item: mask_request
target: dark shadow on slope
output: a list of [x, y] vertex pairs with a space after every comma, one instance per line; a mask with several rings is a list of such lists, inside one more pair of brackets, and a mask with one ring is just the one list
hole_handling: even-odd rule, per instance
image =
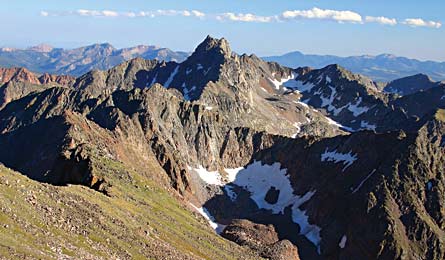
[[56, 116], [49, 119], [42, 119], [33, 124], [21, 127], [16, 130], [2, 134], [0, 134], [0, 162], [6, 166], [23, 174], [36, 181], [48, 183], [55, 185], [80, 184], [90, 187], [107, 195], [104, 180], [93, 176], [91, 162], [82, 145], [71, 147], [69, 143], [68, 132], [71, 126], [66, 121], [64, 116]]

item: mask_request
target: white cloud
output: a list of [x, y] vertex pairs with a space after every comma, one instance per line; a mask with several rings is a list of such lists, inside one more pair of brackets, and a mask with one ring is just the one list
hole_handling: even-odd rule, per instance
[[271, 22], [277, 19], [273, 16], [259, 16], [252, 14], [249, 13], [245, 14], [240, 13], [238, 14], [227, 12], [229, 13], [223, 13], [216, 16], [216, 19], [220, 21], [228, 20], [232, 21], [249, 22], [260, 22], [264, 23]]
[[201, 12], [196, 10], [192, 10], [191, 12], [194, 16], [199, 17], [204, 17], [205, 15], [205, 14]]
[[133, 12], [126, 12], [122, 14], [123, 16], [133, 18], [137, 16], [137, 14]]
[[362, 22], [362, 16], [359, 14], [352, 11], [341, 11], [325, 9], [320, 9], [315, 7], [309, 10], [300, 10], [286, 11], [281, 14], [281, 18], [285, 20], [294, 19], [310, 19], [331, 20], [336, 21], [341, 23], [345, 22], [360, 23]]
[[80, 9], [75, 12], [77, 15], [84, 16], [103, 17], [118, 17], [120, 14], [118, 12], [107, 10], [98, 11], [96, 10], [92, 10]]
[[365, 21], [370, 23], [372, 22], [381, 24], [386, 25], [391, 25], [393, 26], [397, 24], [397, 20], [393, 18], [389, 18], [381, 16], [380, 17], [366, 16], [365, 19]]
[[146, 11], [132, 12], [120, 12], [108, 10], [98, 10], [80, 9], [75, 11], [61, 12], [52, 12], [50, 13], [46, 11], [41, 11], [40, 15], [45, 17], [48, 16], [72, 16], [97, 17], [125, 17], [129, 18], [142, 17], [150, 17], [152, 18], [160, 16], [173, 16], [196, 17], [201, 18], [206, 17], [204, 13], [197, 10], [162, 10], [150, 11], [144, 12]]
[[102, 11], [102, 14], [107, 17], [116, 17], [120, 15], [116, 12], [107, 10], [103, 10], [105, 11]]
[[135, 16], [151, 17], [164, 16], [177, 16], [192, 17], [196, 17], [201, 18], [205, 17], [205, 13], [201, 12], [197, 10], [158, 10], [154, 11], [142, 12]]
[[[128, 18], [145, 17], [152, 18], [166, 16], [172, 16], [193, 17], [203, 19], [222, 21], [247, 22], [267, 23], [287, 21], [299, 19], [308, 19], [329, 20], [341, 23], [376, 23], [395, 26], [399, 23], [396, 19], [379, 16], [365, 16], [364, 18], [358, 13], [347, 10], [337, 10], [321, 9], [316, 7], [306, 10], [291, 10], [285, 11], [278, 15], [264, 16], [251, 13], [238, 13], [228, 12], [216, 14], [207, 14], [197, 10], [162, 10], [127, 12], [123, 12], [108, 10], [95, 10], [81, 9], [74, 11], [67, 11], [51, 12], [42, 10], [39, 15], [43, 17], [54, 16], [72, 16], [95, 17], [121, 17]], [[442, 24], [436, 21], [427, 21], [420, 18], [412, 18], [403, 20], [402, 24], [408, 25], [412, 27], [421, 27], [440, 28]]]
[[408, 19], [405, 19], [403, 23], [412, 27], [426, 27], [435, 28], [439, 28], [443, 25], [439, 22], [431, 21], [426, 21], [420, 18], [412, 18]]
[[370, 16], [366, 16], [365, 19], [365, 21], [370, 23], [372, 22], [381, 24], [386, 25], [395, 25], [397, 24], [397, 20], [393, 18], [389, 18], [381, 16], [377, 17]]

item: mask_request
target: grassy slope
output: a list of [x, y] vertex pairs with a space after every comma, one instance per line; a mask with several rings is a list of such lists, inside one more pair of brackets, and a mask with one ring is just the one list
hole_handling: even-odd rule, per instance
[[148, 178], [129, 171], [121, 163], [102, 157], [96, 161], [96, 167], [111, 177], [111, 198], [84, 186], [71, 185], [64, 187], [58, 187], [33, 181], [18, 173], [0, 166], [0, 238], [0, 258], [30, 258], [59, 259], [65, 257], [71, 258], [106, 259], [201, 259], [259, 259], [245, 249], [223, 239], [213, 232], [202, 217], [192, 213], [176, 199]]

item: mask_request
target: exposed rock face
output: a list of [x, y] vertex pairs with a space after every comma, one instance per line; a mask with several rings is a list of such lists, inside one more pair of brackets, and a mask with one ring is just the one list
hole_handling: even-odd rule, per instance
[[35, 74], [24, 68], [0, 68], [0, 83], [7, 83], [12, 81], [15, 82], [20, 82], [38, 85], [54, 83], [61, 85], [70, 86], [74, 81], [74, 77], [64, 75], [60, 76], [56, 75], [53, 75], [46, 73], [39, 77]]
[[261, 252], [262, 256], [268, 259], [279, 260], [289, 259], [290, 260], [299, 260], [298, 250], [292, 243], [287, 240], [279, 240], [277, 233], [272, 225], [264, 225], [252, 223], [251, 221], [245, 220], [234, 220], [223, 230], [222, 236], [243, 246], [247, 246], [257, 251]]
[[[228, 225], [223, 235], [261, 252], [262, 256], [274, 259], [288, 259], [299, 256], [303, 259], [395, 259], [402, 258], [442, 259], [444, 255], [444, 204], [440, 202], [445, 190], [444, 163], [445, 112], [437, 108], [443, 105], [440, 93], [445, 90], [440, 86], [398, 98], [380, 91], [376, 83], [334, 65], [318, 70], [303, 68], [293, 70], [250, 56], [233, 54], [226, 40], [207, 37], [191, 56], [182, 63], [134, 59], [106, 71], [92, 71], [78, 78], [71, 87], [43, 85], [41, 91], [17, 95], [17, 100], [0, 109], [0, 147], [9, 147], [0, 151], [0, 162], [37, 180], [61, 185], [70, 183], [86, 185], [111, 197], [121, 196], [115, 188], [117, 183], [134, 183], [134, 177], [129, 170], [142, 173], [136, 178], [150, 177], [177, 196], [197, 206], [203, 205], [211, 221]], [[126, 164], [128, 171], [108, 171], [101, 159]], [[430, 102], [421, 108], [416, 102], [421, 97]], [[157, 170], [147, 171], [146, 164], [155, 165]], [[290, 243], [298, 246], [298, 251]]]
[[298, 93], [290, 91], [284, 91], [280, 86], [282, 78], [290, 77], [292, 73], [290, 69], [281, 67], [274, 63], [267, 63], [254, 56], [239, 56], [232, 53], [228, 44], [224, 39], [219, 40], [208, 37], [200, 44], [189, 58], [180, 64], [173, 62], [168, 63], [135, 59], [107, 71], [94, 71], [86, 74], [78, 79], [74, 87], [81, 90], [87, 98], [96, 98], [101, 95], [107, 95], [114, 90], [120, 89], [143, 88], [158, 83], [168, 88], [174, 88], [181, 92], [184, 98], [192, 101], [197, 100], [209, 110], [215, 109], [221, 111], [220, 116], [233, 127], [251, 127], [255, 129], [268, 131], [272, 133], [294, 136], [308, 135], [329, 136], [342, 133], [334, 123], [319, 112], [309, 108], [300, 102]]
[[60, 85], [67, 86], [71, 86], [74, 82], [75, 78], [71, 76], [65, 75], [52, 75], [48, 73], [45, 73], [39, 77], [39, 80], [40, 84], [47, 84], [56, 83]]
[[365, 77], [354, 74], [337, 65], [330, 65], [324, 68], [315, 70], [307, 68], [300, 68], [295, 70], [296, 75], [295, 80], [289, 81], [289, 87], [299, 90], [302, 94], [301, 100], [311, 106], [321, 109], [331, 118], [343, 125], [343, 129], [350, 131], [365, 130], [371, 130], [384, 131], [390, 129], [395, 129], [408, 118], [400, 109], [392, 107], [388, 104], [390, 97], [379, 91], [379, 87], [376, 83]]
[[262, 256], [269, 259], [278, 260], [286, 260], [291, 259], [296, 260], [300, 260], [300, 257], [299, 257], [297, 248], [288, 240], [280, 240], [269, 247], [264, 250], [266, 251], [263, 251]]
[[[401, 97], [382, 92], [378, 84], [365, 77], [350, 72], [337, 65], [330, 65], [321, 69], [299, 68], [294, 71], [296, 78], [285, 82], [287, 87], [299, 91], [302, 95], [301, 100], [311, 106], [317, 108], [331, 118], [341, 124], [341, 128], [347, 131], [370, 130], [380, 132], [401, 129], [413, 131], [418, 127], [417, 121], [427, 113], [438, 107], [445, 107], [445, 98], [442, 99], [443, 93], [443, 84], [433, 82], [426, 77], [419, 75], [394, 81], [390, 88], [398, 86], [406, 91], [407, 95]], [[413, 84], [421, 90], [416, 92]]]
[[40, 84], [40, 82], [37, 76], [29, 71], [29, 70], [22, 68], [0, 68], [0, 82], [5, 83], [11, 81], [25, 82], [33, 84]]
[[74, 82], [74, 78], [70, 76], [65, 76], [51, 75], [47, 73], [44, 74], [39, 77], [35, 74], [23, 68], [0, 68], [0, 83], [2, 84], [0, 87], [0, 108], [4, 107], [7, 103], [25, 96], [31, 93], [41, 91], [53, 85], [67, 86], [67, 87], [71, 86]]
[[279, 241], [277, 233], [272, 225], [264, 225], [252, 223], [251, 221], [245, 220], [233, 220], [230, 225], [225, 228], [221, 235], [241, 245], [246, 245], [257, 250], [260, 250], [267, 246], [271, 245]]
[[441, 83], [436, 84], [436, 86], [427, 89], [423, 91], [418, 92], [395, 99], [392, 103], [394, 107], [395, 106], [399, 107], [405, 111], [409, 115], [417, 120], [421, 119], [423, 117], [437, 108], [445, 108], [445, 84]]

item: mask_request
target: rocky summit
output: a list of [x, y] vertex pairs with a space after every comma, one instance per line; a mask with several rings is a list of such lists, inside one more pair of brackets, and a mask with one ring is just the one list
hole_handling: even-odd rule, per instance
[[[0, 256], [6, 259], [336, 259], [445, 259], [445, 90], [443, 84], [434, 82], [422, 74], [390, 82], [386, 86], [334, 64], [318, 69], [308, 67], [290, 68], [257, 57], [233, 52], [227, 40], [208, 37], [189, 55], [181, 61], [135, 58], [105, 70], [91, 70], [76, 78], [46, 74], [38, 75], [23, 69], [1, 69], [0, 108]], [[44, 46], [32, 51], [50, 54], [54, 49]]]

